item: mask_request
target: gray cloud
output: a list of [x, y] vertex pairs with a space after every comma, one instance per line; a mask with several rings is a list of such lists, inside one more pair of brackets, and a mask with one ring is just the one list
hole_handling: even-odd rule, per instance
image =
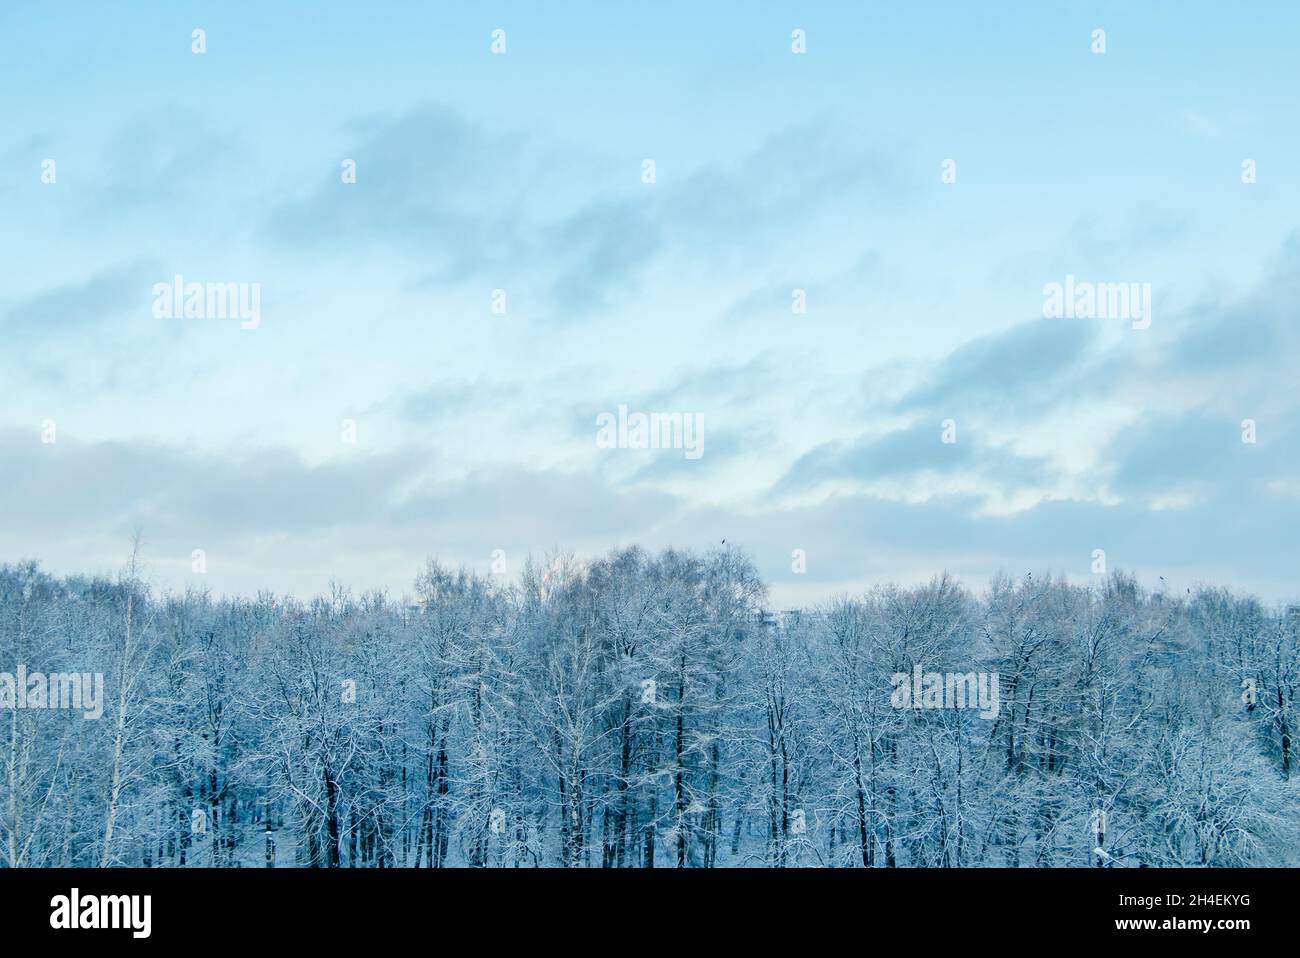
[[346, 155], [357, 161], [357, 183], [343, 186], [337, 169], [328, 170], [306, 194], [274, 205], [261, 230], [264, 239], [297, 246], [365, 242], [424, 257], [425, 284], [455, 282], [480, 277], [540, 275], [551, 296], [549, 318], [560, 321], [617, 305], [619, 296], [634, 291], [646, 270], [670, 250], [693, 270], [703, 262], [741, 262], [741, 256], [778, 241], [855, 196], [868, 195], [876, 205], [894, 205], [907, 194], [906, 181], [886, 151], [844, 153], [821, 123], [799, 126], [774, 135], [734, 163], [695, 170], [677, 178], [663, 169], [656, 185], [628, 187], [636, 192], [594, 190], [570, 204], [578, 212], [562, 216], [546, 209], [556, 189], [582, 189], [581, 164], [598, 164], [597, 158], [549, 155], [536, 141], [520, 133], [496, 134], [446, 108], [426, 107], [395, 119], [376, 118], [352, 125]]
[[1168, 352], [1167, 365], [1170, 370], [1196, 373], [1233, 371], [1250, 364], [1267, 364], [1285, 361], [1295, 370], [1297, 350], [1300, 346], [1300, 331], [1296, 324], [1296, 304], [1300, 299], [1300, 234], [1292, 233], [1262, 284], [1239, 301], [1227, 303], [1210, 302], [1197, 305], [1183, 318], [1178, 337]]
[[560, 262], [551, 292], [557, 308], [581, 313], [612, 304], [616, 291], [631, 286], [662, 247], [662, 226], [645, 207], [628, 200], [597, 200], [549, 232], [545, 242]]
[[1004, 488], [1043, 482], [1048, 477], [1045, 460], [1017, 455], [1006, 449], [990, 447], [969, 435], [958, 431], [958, 442], [942, 443], [940, 422], [918, 424], [872, 437], [862, 437], [852, 441], [825, 443], [801, 455], [772, 490], [779, 494], [815, 489], [820, 483], [836, 480], [855, 480], [902, 479], [924, 473], [954, 476], [983, 477]]
[[[359, 586], [407, 583], [426, 555], [484, 565], [494, 548], [514, 558], [565, 546], [592, 555], [620, 543], [704, 547], [724, 538], [752, 552], [779, 590], [876, 581], [947, 569], [973, 582], [997, 571], [1053, 571], [1086, 576], [1092, 548], [1106, 548], [1111, 565], [1184, 580], [1214, 576], [1279, 596], [1296, 591], [1287, 579], [1294, 555], [1293, 530], [1300, 519], [1300, 498], [1221, 491], [1188, 508], [1154, 510], [1139, 502], [1048, 501], [1009, 516], [980, 515], [978, 496], [946, 496], [918, 505], [861, 496], [837, 496], [805, 507], [752, 510], [691, 506], [676, 496], [645, 489], [616, 489], [593, 475], [513, 468], [480, 471], [453, 482], [430, 482], [422, 478], [427, 458], [413, 451], [312, 466], [285, 450], [260, 449], [233, 456], [202, 455], [179, 447], [139, 442], [80, 443], [67, 436], [45, 447], [33, 432], [0, 432], [0, 550], [17, 559], [34, 542], [46, 543], [38, 557], [67, 572], [110, 566], [119, 559], [132, 526], [142, 526], [166, 586], [194, 583], [187, 569], [191, 548], [207, 548], [214, 573], [202, 582], [219, 589], [319, 591], [335, 576]], [[806, 576], [791, 575], [788, 555], [799, 547], [810, 557]]]
[[1122, 495], [1158, 496], [1191, 487], [1212, 491], [1216, 496], [1258, 495], [1271, 480], [1289, 479], [1300, 471], [1300, 434], [1293, 419], [1262, 419], [1256, 421], [1256, 443], [1242, 443], [1242, 419], [1198, 408], [1179, 415], [1147, 417], [1118, 436], [1108, 449], [1106, 459], [1113, 464], [1112, 491]]
[[73, 281], [44, 290], [12, 304], [0, 312], [0, 327], [8, 336], [32, 340], [55, 339], [83, 335], [90, 329], [132, 311], [148, 316], [151, 274], [137, 266], [128, 266], [100, 273], [82, 282]]
[[1038, 319], [1018, 325], [1004, 332], [976, 339], [957, 348], [936, 366], [924, 384], [904, 394], [895, 405], [902, 409], [946, 409], [952, 411], [974, 404], [987, 406], [1030, 401], [1038, 403], [1060, 397], [1070, 385], [1075, 385], [1098, 341], [1099, 331], [1094, 322], [1053, 319]]
[[509, 260], [518, 247], [518, 210], [513, 208], [529, 184], [523, 137], [492, 133], [447, 109], [425, 108], [392, 120], [374, 119], [354, 124], [345, 156], [357, 163], [357, 183], [344, 186], [338, 163], [323, 171], [319, 182], [305, 195], [278, 203], [271, 210], [262, 230], [266, 238], [298, 246], [347, 243], [381, 243], [397, 245], [405, 250], [438, 257], [434, 269], [448, 278]]

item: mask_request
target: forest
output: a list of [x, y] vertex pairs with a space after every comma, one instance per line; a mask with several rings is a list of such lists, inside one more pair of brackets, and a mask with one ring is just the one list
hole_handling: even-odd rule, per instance
[[[31, 562], [0, 566], [0, 672], [102, 676], [100, 713], [63, 707], [52, 693], [41, 707], [0, 706], [0, 864], [9, 867], [1060, 867], [1297, 865], [1296, 694], [1300, 673], [1300, 606], [1275, 606], [1212, 585], [1167, 595], [1117, 571], [1083, 586], [1046, 575], [997, 576], [977, 595], [944, 573], [921, 585], [880, 587], [801, 610], [774, 612], [752, 559], [730, 546], [703, 553], [628, 547], [591, 560], [564, 553], [529, 560], [512, 580], [429, 562], [401, 596], [336, 587], [309, 602], [271, 594], [219, 598], [198, 587], [179, 593], [156, 590], [134, 558], [116, 575], [55, 577]], [[993, 676], [996, 708], [898, 706], [897, 677], [924, 673]]]

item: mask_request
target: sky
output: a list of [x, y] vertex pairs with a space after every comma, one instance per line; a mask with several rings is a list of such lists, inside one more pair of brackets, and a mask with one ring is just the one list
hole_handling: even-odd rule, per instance
[[[427, 558], [513, 576], [528, 556], [564, 549], [589, 557], [619, 546], [742, 547], [770, 583], [772, 604], [786, 608], [947, 571], [978, 591], [998, 571], [1096, 581], [1099, 557], [1157, 589], [1226, 584], [1278, 601], [1300, 598], [1294, 576], [1300, 527], [1299, 316], [1300, 6], [1182, 2], [551, 4], [139, 2], [124, 5], [78, 2], [0, 6], [0, 562], [37, 559], [54, 573], [115, 571], [140, 530], [149, 577], [161, 589], [318, 594], [332, 583], [404, 591]], [[704, 451], [603, 447], [596, 423], [619, 411], [681, 413], [700, 425]], [[1049, 316], [1045, 287], [1132, 282], [1151, 292], [1147, 316]], [[257, 290], [257, 318], [168, 313], [157, 292], [176, 278]]]

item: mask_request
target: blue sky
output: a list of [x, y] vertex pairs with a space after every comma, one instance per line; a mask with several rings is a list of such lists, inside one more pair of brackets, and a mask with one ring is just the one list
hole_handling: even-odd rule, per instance
[[[1090, 578], [1093, 549], [1152, 583], [1223, 582], [1290, 599], [1300, 513], [1296, 379], [1300, 272], [1296, 50], [1300, 13], [1293, 4], [1019, 3], [622, 5], [250, 3], [8, 4], [0, 12], [0, 252], [7, 267], [0, 289], [0, 559], [39, 558], [56, 571], [113, 569], [139, 526], [159, 586], [319, 591], [331, 580], [402, 589], [427, 554], [484, 570], [499, 548], [514, 571], [529, 551], [734, 542], [752, 552], [782, 606], [948, 569], [976, 588], [999, 569]], [[702, 415], [706, 453], [597, 448], [595, 416], [620, 406]], [[1152, 324], [1043, 317], [1043, 286], [1065, 278], [1152, 284]], [[178, 274], [199, 282], [260, 283], [261, 324], [153, 316], [151, 288]], [[208, 573], [191, 573], [194, 548], [207, 551]], [[956, 421], [958, 442], [940, 443], [943, 419]], [[342, 160], [356, 160], [357, 183], [341, 183]], [[792, 289], [806, 290], [807, 313], [791, 312]], [[807, 53], [791, 53], [793, 29], [806, 30]], [[342, 420], [356, 421], [356, 443], [340, 442]], [[1245, 418], [1256, 420], [1258, 442], [1240, 441]], [[206, 30], [207, 52], [191, 52], [193, 29]], [[792, 550], [806, 551], [806, 573], [791, 572]], [[489, 50], [495, 29], [506, 31], [506, 54]], [[1258, 182], [1242, 183], [1243, 160], [1255, 160]], [[1096, 28], [1106, 30], [1106, 53], [1089, 49]]]

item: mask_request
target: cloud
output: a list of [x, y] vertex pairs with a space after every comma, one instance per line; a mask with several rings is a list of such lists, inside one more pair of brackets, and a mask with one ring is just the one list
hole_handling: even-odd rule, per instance
[[243, 132], [238, 128], [223, 128], [213, 123], [210, 111], [172, 106], [132, 115], [107, 137], [98, 153], [94, 193], [87, 197], [96, 215], [85, 219], [120, 226], [123, 217], [137, 212], [151, 214], [160, 209], [173, 212], [180, 204], [193, 214], [198, 204], [212, 205], [215, 184], [229, 206], [232, 188], [239, 180], [229, 175], [235, 164], [247, 161]]
[[978, 338], [956, 348], [933, 368], [921, 385], [904, 393], [894, 405], [901, 410], [947, 410], [953, 413], [975, 407], [1000, 406], [1032, 399], [1036, 404], [1058, 397], [1074, 389], [1099, 340], [1099, 327], [1095, 322], [1054, 319], [1037, 319], [1014, 327], [1004, 332]]
[[778, 491], [811, 487], [828, 480], [853, 478], [865, 481], [884, 477], [895, 478], [923, 471], [949, 471], [970, 469], [973, 463], [975, 447], [970, 443], [942, 443], [939, 428], [926, 426], [897, 430], [878, 437], [862, 438], [854, 441], [825, 443], [804, 454], [794, 463], [778, 485]]
[[342, 184], [338, 169], [329, 170], [304, 194], [275, 204], [261, 227], [262, 238], [286, 247], [349, 249], [356, 243], [379, 244], [418, 262], [425, 275], [418, 286], [510, 277], [517, 286], [537, 283], [549, 297], [547, 319], [561, 321], [620, 306], [657, 262], [666, 261], [694, 275], [710, 262], [736, 267], [771, 246], [786, 247], [792, 234], [809, 229], [853, 198], [865, 196], [878, 206], [893, 206], [906, 196], [905, 180], [886, 149], [835, 150], [835, 137], [820, 124], [797, 124], [775, 134], [735, 160], [680, 172], [662, 168], [655, 185], [639, 183], [639, 167], [616, 177], [608, 159], [582, 147], [562, 153], [558, 146], [517, 131], [495, 132], [444, 107], [426, 106], [393, 119], [377, 117], [351, 124], [343, 154], [357, 163], [357, 183]]
[[133, 311], [147, 316], [149, 306], [150, 274], [135, 265], [99, 273], [82, 282], [73, 281], [44, 290], [19, 301], [0, 311], [0, 327], [11, 340], [43, 340], [82, 336], [95, 327]]
[[1300, 332], [1295, 323], [1295, 303], [1300, 300], [1300, 233], [1291, 233], [1259, 285], [1235, 301], [1225, 303], [1214, 301], [1199, 304], [1187, 312], [1179, 326], [1178, 337], [1169, 350], [1166, 364], [1168, 371], [1236, 373], [1248, 365], [1291, 363], [1300, 342]]
[[[214, 578], [202, 582], [252, 590], [265, 587], [319, 590], [344, 565], [354, 570], [374, 561], [363, 585], [380, 585], [408, 579], [426, 555], [437, 554], [468, 563], [501, 547], [516, 555], [560, 546], [600, 550], [607, 541], [629, 541], [684, 508], [674, 496], [650, 490], [618, 491], [590, 475], [507, 467], [478, 470], [460, 479], [436, 481], [429, 478], [430, 453], [416, 448], [313, 464], [285, 448], [261, 448], [213, 454], [174, 445], [142, 441], [82, 442], [64, 435], [46, 446], [35, 431], [7, 430], [0, 432], [0, 548], [8, 556], [24, 555], [36, 541], [44, 544], [36, 556], [70, 572], [114, 564], [133, 528], [142, 528], [155, 558], [172, 572], [169, 585], [187, 568], [192, 548], [202, 548], [228, 568], [246, 566], [255, 571], [238, 580]], [[267, 568], [268, 555], [294, 557], [290, 568]]]
[[356, 161], [356, 184], [343, 184], [341, 162], [331, 167], [305, 195], [279, 202], [270, 211], [262, 230], [266, 238], [298, 248], [347, 243], [383, 243], [426, 257], [440, 257], [438, 269], [450, 277], [508, 260], [516, 250], [518, 225], [509, 214], [530, 187], [525, 139], [518, 135], [492, 132], [445, 108], [425, 107], [393, 119], [375, 118], [352, 124], [344, 158]]
[[958, 442], [943, 443], [940, 423], [926, 422], [875, 436], [864, 436], [851, 441], [835, 441], [822, 444], [799, 457], [774, 487], [773, 493], [785, 494], [817, 489], [824, 483], [842, 481], [869, 483], [881, 480], [913, 480], [925, 474], [961, 480], [965, 484], [981, 480], [991, 487], [1012, 490], [1020, 486], [1043, 484], [1050, 478], [1047, 462], [1042, 458], [1018, 455], [1008, 449], [993, 447], [958, 432]]
[[1145, 417], [1118, 435], [1107, 451], [1107, 460], [1114, 465], [1111, 488], [1116, 494], [1153, 499], [1187, 490], [1197, 490], [1216, 499], [1257, 497], [1271, 481], [1285, 478], [1300, 469], [1300, 434], [1293, 419], [1266, 419], [1256, 422], [1256, 442], [1242, 442], [1242, 419], [1198, 408], [1178, 415]]
[[728, 164], [719, 164], [690, 172], [676, 188], [668, 171], [661, 171], [657, 190], [666, 186], [663, 217], [672, 241], [693, 250], [716, 247], [716, 258], [739, 256], [775, 241], [787, 248], [791, 232], [816, 221], [822, 215], [841, 216], [848, 205], [869, 199], [872, 211], [896, 210], [910, 201], [917, 191], [894, 145], [867, 143], [845, 135], [841, 124], [824, 119], [789, 124]]
[[[1118, 502], [1046, 500], [1011, 515], [984, 514], [979, 495], [937, 495], [922, 503], [843, 493], [797, 507], [700, 506], [679, 495], [607, 481], [594, 473], [504, 466], [480, 469], [452, 481], [428, 478], [429, 452], [418, 449], [311, 464], [284, 448], [263, 448], [212, 454], [148, 441], [84, 442], [65, 436], [47, 447], [34, 432], [0, 431], [0, 550], [12, 558], [32, 553], [59, 571], [82, 571], [116, 565], [133, 526], [143, 527], [151, 556], [169, 587], [191, 583], [236, 592], [267, 587], [310, 594], [337, 577], [359, 588], [408, 582], [427, 555], [484, 567], [493, 549], [504, 549], [512, 560], [564, 546], [592, 556], [620, 543], [706, 547], [724, 538], [753, 553], [781, 596], [824, 597], [831, 588], [928, 575], [945, 568], [975, 584], [995, 571], [1056, 571], [1086, 578], [1093, 548], [1105, 548], [1111, 565], [1189, 582], [1205, 577], [1240, 583], [1274, 596], [1295, 594], [1289, 576], [1300, 498], [1270, 492], [1264, 473], [1248, 494], [1227, 484], [1180, 509], [1155, 509], [1137, 496]], [[852, 450], [831, 465], [859, 468], [858, 455], [895, 469], [934, 461], [920, 433], [903, 432], [868, 450]], [[205, 548], [213, 574], [197, 582], [187, 571], [191, 549]], [[788, 554], [799, 547], [810, 557], [806, 576], [791, 575]], [[986, 451], [948, 450], [981, 467]], [[1132, 460], [1129, 468], [1140, 477], [1150, 464]], [[1154, 459], [1168, 448], [1141, 452]]]
[[[100, 441], [68, 435], [46, 448], [31, 431], [0, 433], [0, 545], [81, 568], [112, 556], [133, 524], [142, 523], [166, 556], [207, 546], [244, 576], [212, 583], [318, 589], [333, 572], [356, 583], [405, 582], [427, 553], [474, 562], [494, 549], [605, 548], [619, 542], [707, 546], [724, 537], [752, 550], [783, 585], [858, 583], [947, 567], [973, 577], [999, 568], [1085, 570], [1092, 547], [1107, 548], [1114, 566], [1225, 572], [1262, 588], [1279, 581], [1296, 520], [1296, 301], [1300, 299], [1300, 241], [1292, 239], [1257, 288], [1234, 298], [1199, 295], [1195, 272], [1158, 301], [1153, 329], [1036, 317], [1044, 262], [1071, 262], [1079, 276], [1105, 278], [1107, 264], [1183, 255], [1195, 271], [1196, 224], [1135, 194], [1106, 205], [1073, 204], [1051, 183], [1033, 184], [1031, 207], [1006, 208], [1004, 252], [947, 258], [988, 223], [973, 177], [955, 191], [938, 185], [934, 162], [833, 115], [789, 123], [798, 110], [734, 116], [707, 137], [666, 121], [648, 143], [638, 122], [567, 144], [534, 126], [525, 108], [485, 115], [427, 105], [337, 128], [327, 112], [309, 119], [300, 149], [251, 137], [208, 150], [222, 135], [189, 113], [170, 126], [132, 119], [98, 153], [96, 186], [61, 165], [58, 190], [39, 188], [27, 155], [28, 200], [96, 214], [88, 231], [119, 228], [108, 212], [148, 213], [175, 201], [206, 228], [193, 238], [124, 229], [112, 238], [221, 275], [271, 277], [286, 320], [249, 337], [219, 337], [188, 324], [117, 323], [173, 271], [108, 266], [8, 300], [0, 318], [21, 383], [58, 387], [15, 391], [14, 418], [28, 424], [47, 410]], [[705, 417], [705, 458], [597, 454], [594, 415], [625, 403], [634, 410], [698, 412]], [[333, 416], [363, 414], [380, 454], [338, 452]], [[926, 312], [1003, 260], [1011, 264], [955, 316]], [[313, 174], [281, 195], [256, 170], [299, 171], [310, 163]], [[511, 315], [485, 321], [486, 289], [509, 285]], [[152, 380], [169, 402], [134, 406], [129, 391]], [[808, 289], [813, 311], [790, 322], [790, 288]], [[796, 546], [810, 551], [809, 575], [791, 579], [787, 555]], [[659, 153], [658, 183], [639, 183], [642, 152]], [[561, 322], [600, 313], [611, 320], [594, 333]], [[151, 427], [188, 445], [119, 438]], [[995, 329], [1008, 301], [1030, 319]], [[1258, 421], [1259, 443], [1240, 443], [1241, 419]], [[940, 420], [957, 419], [958, 443], [940, 443]], [[342, 184], [338, 162], [356, 159], [358, 183]], [[260, 445], [228, 445], [243, 431], [261, 438]], [[968, 319], [959, 342], [936, 339]]]
[[[1156, 510], [1137, 502], [1107, 505], [1096, 501], [1045, 501], [1015, 514], [993, 515], [980, 511], [979, 497], [956, 495], [909, 503], [866, 495], [838, 495], [807, 506], [750, 512], [713, 508], [690, 511], [670, 525], [638, 540], [648, 545], [708, 545], [723, 537], [753, 554], [779, 600], [822, 601], [837, 590], [860, 591], [878, 582], [921, 581], [945, 569], [977, 588], [1001, 570], [1014, 575], [1050, 572], [1089, 582], [1093, 549], [1105, 549], [1109, 568], [1136, 572], [1154, 586], [1159, 575], [1180, 588], [1204, 581], [1243, 586], [1274, 599], [1296, 599], [1300, 594], [1292, 576], [1295, 522], [1300, 521], [1300, 499], [1220, 497], [1184, 510]], [[805, 549], [808, 560], [806, 573], [792, 573], [789, 556], [794, 548]]]
[[662, 247], [663, 226], [644, 205], [626, 200], [597, 200], [552, 230], [544, 242], [558, 262], [550, 294], [558, 309], [581, 313], [615, 304], [616, 293], [632, 286]]
[[83, 442], [61, 433], [54, 444], [43, 444], [35, 431], [0, 430], [0, 481], [9, 492], [0, 505], [0, 525], [14, 532], [56, 535], [93, 529], [112, 534], [142, 522], [164, 535], [294, 534], [374, 519], [428, 459], [411, 449], [397, 454], [332, 461], [312, 467], [294, 452], [276, 448], [216, 453], [192, 451], [182, 446], [139, 440]]

